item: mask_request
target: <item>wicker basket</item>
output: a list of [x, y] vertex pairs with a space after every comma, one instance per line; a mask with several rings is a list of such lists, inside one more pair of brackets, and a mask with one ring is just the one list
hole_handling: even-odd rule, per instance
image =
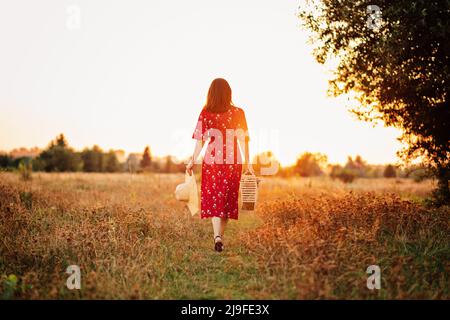
[[241, 199], [242, 204], [241, 209], [251, 211], [255, 210], [256, 203], [257, 199], [258, 179], [254, 174], [248, 173], [244, 173], [241, 177], [240, 185]]

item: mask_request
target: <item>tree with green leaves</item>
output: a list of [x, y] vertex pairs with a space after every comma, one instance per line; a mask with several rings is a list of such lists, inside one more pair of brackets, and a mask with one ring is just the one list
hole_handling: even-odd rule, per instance
[[88, 172], [103, 172], [104, 170], [104, 154], [102, 150], [99, 146], [95, 145], [91, 148], [93, 149], [85, 148], [81, 153], [81, 158], [83, 162], [83, 171]]
[[106, 154], [104, 155], [105, 159], [105, 171], [108, 172], [116, 172], [120, 171], [120, 166], [116, 153], [112, 150], [111, 150]]
[[433, 170], [438, 180], [438, 188], [435, 193], [435, 204], [450, 204], [449, 176], [450, 172], [450, 108], [449, 104], [450, 70], [450, 0], [403, 0], [393, 1], [381, 0], [374, 2], [370, 0], [306, 0], [299, 8], [299, 16], [304, 27], [311, 31], [311, 40], [315, 47], [314, 55], [319, 63], [326, 63], [333, 60], [337, 62], [333, 79], [330, 80], [329, 92], [333, 95], [347, 95], [354, 98], [359, 104], [352, 110], [360, 119], [368, 121], [382, 121], [385, 125], [401, 129], [403, 134], [400, 138], [407, 146], [398, 153], [406, 162], [418, 158]]
[[13, 163], [14, 159], [10, 156], [7, 154], [0, 154], [0, 168], [9, 168], [13, 166]]
[[78, 171], [82, 168], [82, 163], [80, 158], [78, 154], [71, 148], [69, 146], [63, 134], [60, 134], [55, 140], [51, 141], [48, 147], [39, 155], [38, 159], [42, 164], [43, 169], [46, 171], [54, 171], [58, 172], [73, 171]]

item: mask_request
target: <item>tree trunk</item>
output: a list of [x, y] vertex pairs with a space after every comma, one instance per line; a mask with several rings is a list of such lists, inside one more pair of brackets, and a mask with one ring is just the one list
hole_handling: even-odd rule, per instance
[[437, 172], [438, 184], [437, 189], [434, 194], [438, 205], [441, 205], [450, 204], [450, 199], [449, 178], [449, 169], [446, 167], [440, 167]]

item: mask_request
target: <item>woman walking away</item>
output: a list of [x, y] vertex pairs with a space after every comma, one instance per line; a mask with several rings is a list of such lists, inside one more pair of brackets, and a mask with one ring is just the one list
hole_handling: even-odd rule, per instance
[[211, 218], [214, 232], [214, 249], [220, 253], [223, 249], [223, 241], [225, 228], [229, 219], [238, 219], [238, 201], [239, 187], [242, 170], [242, 162], [241, 151], [245, 156], [245, 163], [249, 172], [254, 173], [249, 162], [248, 131], [244, 110], [235, 106], [232, 101], [232, 92], [231, 88], [226, 80], [218, 78], [211, 83], [208, 93], [206, 103], [200, 114], [193, 136], [197, 141], [193, 155], [186, 167], [187, 173], [192, 174], [192, 169], [203, 147], [204, 143], [209, 141], [202, 164], [201, 199], [201, 218]]

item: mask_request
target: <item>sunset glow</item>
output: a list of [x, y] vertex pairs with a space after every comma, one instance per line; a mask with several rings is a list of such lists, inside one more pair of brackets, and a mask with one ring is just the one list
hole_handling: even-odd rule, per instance
[[[0, 3], [0, 35], [2, 42], [0, 53], [0, 150], [8, 151], [18, 147], [44, 147], [59, 133], [65, 134], [71, 146], [78, 149], [96, 144], [105, 149], [123, 149], [129, 152], [142, 152], [147, 144], [155, 155], [172, 154], [182, 158], [191, 152], [194, 142], [191, 137], [211, 80], [220, 76], [228, 80], [233, 90], [233, 102], [245, 110], [250, 131], [252, 154], [271, 149], [282, 164], [290, 164], [304, 151], [327, 153], [330, 162], [344, 162], [347, 156], [359, 154], [371, 163], [396, 162], [395, 152], [401, 146], [396, 140], [398, 131], [359, 122], [345, 109], [345, 101], [326, 96], [328, 72], [312, 58], [306, 35], [300, 28], [296, 12], [298, 1], [287, 0], [267, 1], [103, 1], [31, 1], [18, 0]], [[67, 27], [70, 12], [68, 6], [75, 3], [80, 11], [80, 28]]]

